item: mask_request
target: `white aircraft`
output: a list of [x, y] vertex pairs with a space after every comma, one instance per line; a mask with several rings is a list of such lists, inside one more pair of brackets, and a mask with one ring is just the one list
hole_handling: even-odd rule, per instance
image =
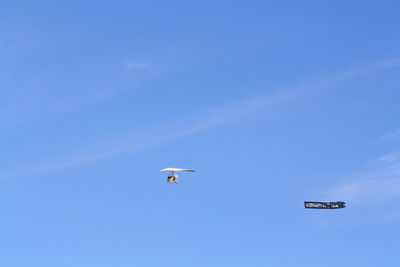
[[172, 168], [166, 168], [159, 171], [170, 171], [170, 172], [167, 178], [167, 182], [170, 183], [174, 182], [177, 183], [180, 181], [178, 180], [177, 179], [178, 175], [176, 174], [174, 173], [178, 171], [179, 171], [196, 172], [193, 170], [188, 169]]

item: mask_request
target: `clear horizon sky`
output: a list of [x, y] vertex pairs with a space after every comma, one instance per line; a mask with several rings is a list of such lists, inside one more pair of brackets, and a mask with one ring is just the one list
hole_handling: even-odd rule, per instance
[[[3, 1], [0, 6], [0, 267], [207, 267], [272, 266], [276, 267], [399, 266], [400, 178], [400, 5], [397, 1], [165, 1]], [[308, 210], [302, 205], [305, 200], [347, 202], [347, 208], [334, 210]], [[168, 167], [196, 169], [196, 173], [181, 173], [180, 184], [167, 184], [165, 174], [158, 170]]]

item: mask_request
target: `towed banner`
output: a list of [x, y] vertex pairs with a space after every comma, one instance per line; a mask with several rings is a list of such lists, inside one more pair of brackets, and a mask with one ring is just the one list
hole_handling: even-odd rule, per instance
[[340, 202], [342, 201], [336, 202], [314, 202], [306, 201], [304, 202], [305, 208], [320, 209], [331, 209], [344, 208], [345, 206], [345, 202]]

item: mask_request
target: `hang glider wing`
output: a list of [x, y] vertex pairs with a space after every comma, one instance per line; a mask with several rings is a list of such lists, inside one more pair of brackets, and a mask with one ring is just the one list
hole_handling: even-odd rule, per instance
[[183, 171], [192, 172], [196, 172], [193, 170], [188, 169], [174, 168], [166, 168], [159, 171]]

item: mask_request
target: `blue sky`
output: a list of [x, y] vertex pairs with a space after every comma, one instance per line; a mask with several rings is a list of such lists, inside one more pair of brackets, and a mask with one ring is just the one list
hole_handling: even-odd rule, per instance
[[[164, 266], [168, 267], [241, 266], [375, 266], [398, 266], [400, 178], [400, 68], [399, 3], [395, 1], [245, 1], [84, 1], [1, 1], [0, 6], [0, 215], [0, 265], [11, 267]], [[346, 201], [347, 208], [339, 210], [304, 210], [303, 200]], [[165, 174], [158, 171], [167, 167], [192, 168], [198, 172], [183, 174], [178, 185], [166, 183]]]

